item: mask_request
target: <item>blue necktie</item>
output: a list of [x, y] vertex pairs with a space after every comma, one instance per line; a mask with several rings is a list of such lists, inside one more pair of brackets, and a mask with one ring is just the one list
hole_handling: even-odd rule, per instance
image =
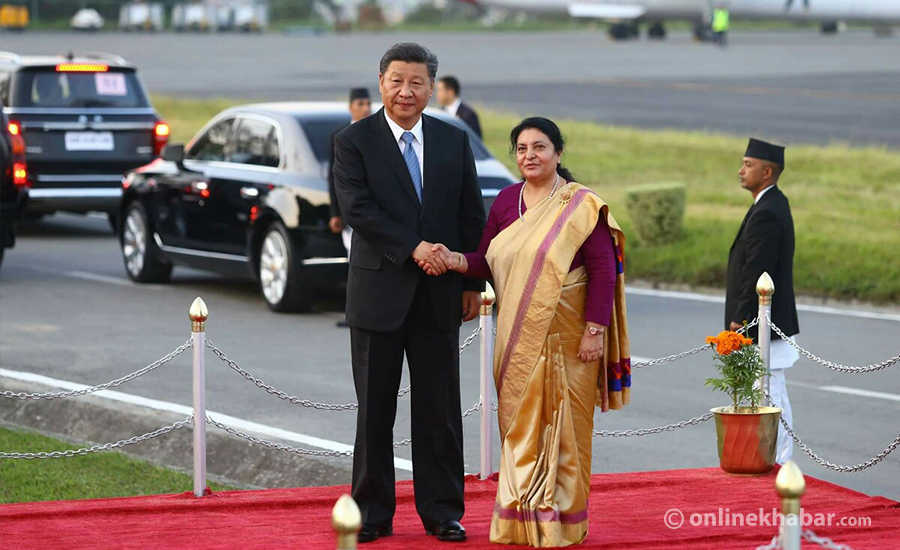
[[422, 202], [422, 176], [417, 156], [413, 148], [412, 143], [415, 137], [411, 132], [407, 131], [402, 134], [401, 139], [406, 145], [403, 153], [403, 157], [406, 163], [409, 172], [418, 198], [420, 203]]

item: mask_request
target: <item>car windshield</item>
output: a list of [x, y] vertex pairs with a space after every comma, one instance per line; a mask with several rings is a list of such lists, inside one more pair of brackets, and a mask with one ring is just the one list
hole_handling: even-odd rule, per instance
[[22, 71], [17, 79], [17, 91], [15, 101], [21, 107], [71, 108], [76, 107], [114, 107], [125, 108], [150, 106], [135, 73], [130, 71], [82, 72], [65, 72], [49, 67]]
[[[350, 123], [350, 119], [349, 115], [336, 115], [332, 117], [305, 118], [304, 116], [296, 116], [300, 123], [318, 161], [328, 163], [329, 142], [338, 131]], [[468, 133], [475, 161], [487, 160], [493, 157], [475, 133], [462, 121], [448, 116], [436, 116], [441, 120], [455, 125]]]

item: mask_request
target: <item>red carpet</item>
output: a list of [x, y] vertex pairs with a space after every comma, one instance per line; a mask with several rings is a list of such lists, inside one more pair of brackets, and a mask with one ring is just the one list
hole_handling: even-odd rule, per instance
[[[0, 548], [20, 550], [56, 548], [77, 549], [271, 549], [334, 549], [334, 539], [330, 527], [330, 512], [337, 498], [349, 489], [341, 487], [224, 492], [198, 499], [189, 494], [94, 500], [0, 505]], [[762, 507], [768, 515], [780, 504], [774, 489], [774, 474], [759, 478], [732, 478], [716, 468], [635, 473], [595, 475], [592, 483], [591, 532], [582, 549], [628, 549], [751, 550], [770, 541], [778, 529], [773, 526], [690, 526], [691, 513], [718, 514], [719, 506], [731, 513], [759, 514]], [[832, 526], [812, 526], [815, 532], [858, 550], [900, 550], [900, 504], [882, 497], [873, 497], [806, 476], [807, 492], [803, 502], [806, 513], [835, 513]], [[442, 547], [497, 550], [504, 547], [488, 544], [488, 532], [496, 482], [469, 479], [466, 486], [468, 511], [463, 521], [469, 532], [468, 544], [441, 543], [425, 536], [414, 510], [411, 482], [399, 482], [395, 535], [361, 547], [374, 550]], [[680, 529], [668, 529], [663, 522], [666, 511], [678, 507], [687, 519]], [[871, 517], [871, 527], [839, 526], [840, 519]]]

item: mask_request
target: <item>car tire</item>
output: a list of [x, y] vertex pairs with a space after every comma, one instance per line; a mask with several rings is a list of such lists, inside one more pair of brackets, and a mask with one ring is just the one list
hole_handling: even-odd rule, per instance
[[120, 246], [126, 272], [133, 281], [141, 283], [164, 283], [170, 281], [173, 265], [164, 260], [162, 253], [153, 239], [146, 211], [140, 202], [134, 201], [127, 207], [120, 230]]
[[309, 311], [313, 302], [313, 292], [309, 283], [308, 274], [293, 246], [290, 235], [281, 221], [274, 221], [265, 228], [257, 256], [258, 273], [261, 293], [269, 308], [277, 312], [294, 312]]

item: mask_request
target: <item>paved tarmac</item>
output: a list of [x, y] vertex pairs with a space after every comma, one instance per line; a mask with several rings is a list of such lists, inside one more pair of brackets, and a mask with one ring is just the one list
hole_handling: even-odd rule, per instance
[[[126, 278], [117, 245], [104, 219], [61, 215], [22, 227], [16, 249], [8, 251], [0, 275], [0, 368], [28, 372], [91, 385], [122, 377], [166, 354], [189, 338], [187, 311], [194, 297], [201, 295], [210, 307], [207, 336], [243, 367], [277, 388], [302, 398], [331, 403], [354, 403], [348, 331], [334, 326], [341, 317], [339, 300], [325, 299], [311, 315], [278, 315], [267, 310], [254, 283], [177, 268], [171, 285], [135, 285]], [[841, 374], [804, 359], [787, 373], [797, 433], [816, 452], [835, 464], [852, 465], [868, 461], [897, 438], [900, 406], [900, 366], [869, 374]], [[635, 370], [633, 402], [626, 410], [596, 415], [596, 429], [650, 428], [701, 416], [712, 407], [727, 404], [728, 398], [703, 387], [703, 381], [714, 374], [711, 356], [705, 352], [677, 362]], [[207, 407], [239, 418], [344, 444], [353, 443], [355, 419], [353, 412], [320, 412], [282, 402], [249, 383], [208, 354]], [[629, 294], [628, 305], [634, 356], [656, 358], [690, 349], [721, 329], [722, 304], [649, 295]], [[708, 422], [670, 432], [639, 437], [595, 439], [593, 468], [596, 473], [716, 466], [715, 426]], [[861, 367], [896, 355], [900, 322], [800, 311], [800, 343], [829, 360]], [[900, 450], [861, 474], [839, 474], [826, 471], [796, 450], [795, 456], [804, 473], [869, 493], [900, 499]], [[190, 358], [186, 354], [162, 369], [117, 388], [122, 392], [187, 405], [191, 404]], [[462, 354], [462, 408], [467, 408], [478, 401], [478, 352], [475, 346]], [[467, 471], [479, 470], [478, 416], [464, 421]], [[395, 432], [396, 440], [410, 436], [408, 399], [401, 398]], [[474, 322], [462, 327], [461, 339], [473, 331]], [[402, 448], [396, 455], [409, 460], [410, 448]], [[409, 471], [398, 470], [398, 477], [409, 477]]]
[[440, 74], [455, 74], [462, 80], [464, 97], [478, 104], [518, 114], [582, 119], [636, 127], [705, 130], [741, 135], [751, 134], [789, 144], [836, 142], [900, 147], [900, 38], [877, 38], [869, 31], [855, 31], [833, 36], [806, 31], [733, 32], [726, 50], [695, 42], [686, 33], [674, 33], [665, 42], [610, 42], [604, 32], [480, 33], [391, 33], [311, 36], [259, 35], [126, 34], [4, 33], [0, 38], [0, 48], [25, 54], [87, 50], [115, 51], [136, 64], [150, 92], [204, 97], [219, 96], [277, 100], [342, 98], [350, 86], [369, 85], [375, 92], [378, 60], [386, 48], [395, 42], [413, 40], [430, 46], [440, 58]]

